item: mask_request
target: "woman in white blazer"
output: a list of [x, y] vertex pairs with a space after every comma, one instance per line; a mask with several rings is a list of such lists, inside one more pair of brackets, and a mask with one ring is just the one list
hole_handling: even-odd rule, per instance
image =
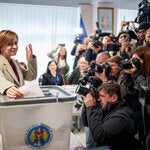
[[30, 81], [37, 78], [37, 62], [36, 57], [32, 52], [32, 46], [30, 43], [27, 47], [26, 45], [26, 53], [27, 63], [28, 69], [26, 70], [22, 69], [20, 66], [18, 61], [11, 57], [14, 56], [15, 56], [18, 50], [18, 37], [16, 33], [12, 31], [8, 30], [4, 30], [0, 31], [0, 94], [5, 95], [6, 95], [11, 98], [17, 98], [23, 96], [23, 95], [18, 89], [18, 87], [20, 87], [24, 85], [24, 80], [26, 80]]

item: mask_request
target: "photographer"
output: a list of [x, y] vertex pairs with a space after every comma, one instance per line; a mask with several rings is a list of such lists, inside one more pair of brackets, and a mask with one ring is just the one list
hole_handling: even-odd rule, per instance
[[77, 66], [78, 60], [81, 58], [79, 57], [85, 56], [85, 53], [88, 47], [88, 42], [89, 44], [90, 40], [89, 38], [85, 38], [82, 44], [82, 36], [77, 36], [74, 41], [75, 44], [71, 52], [71, 55], [74, 56], [75, 56], [73, 67], [74, 70]]
[[134, 44], [133, 44], [131, 48], [133, 49], [131, 50], [133, 50], [139, 46], [143, 45], [147, 45], [145, 43], [145, 39], [147, 31], [150, 27], [150, 23], [148, 22], [141, 22], [138, 27], [137, 32], [137, 42]]
[[[128, 106], [125, 101], [121, 100], [120, 87], [117, 83], [112, 81], [108, 81], [108, 82], [101, 83], [103, 84], [98, 88], [99, 95], [98, 99], [95, 99], [92, 93], [88, 93], [84, 101], [85, 105], [86, 105], [87, 117], [88, 122], [91, 133], [93, 138], [97, 145], [97, 147], [100, 146], [108, 146], [113, 150], [135, 150], [134, 143], [134, 121], [133, 121], [131, 116], [132, 112]], [[97, 106], [96, 101], [98, 101], [101, 106], [98, 110]]]
[[141, 0], [143, 1], [138, 4], [139, 9], [138, 10], [138, 14], [136, 18], [135, 17], [135, 22], [139, 23], [144, 22], [150, 22], [150, 2], [149, 4], [148, 0]]
[[[106, 73], [109, 74], [110, 72], [110, 70], [108, 69], [106, 70], [104, 65], [101, 66], [101, 64], [105, 63], [110, 57], [109, 53], [105, 52], [101, 52], [103, 53], [98, 54], [96, 58], [96, 66], [98, 66], [99, 64], [100, 68], [98, 72], [98, 67], [95, 71], [95, 69], [92, 65], [91, 68], [90, 70], [89, 68], [89, 72], [94, 72], [94, 77], [100, 79], [101, 82], [99, 83], [98, 81], [96, 85], [92, 85], [92, 87], [94, 87], [99, 86], [102, 82], [107, 81]], [[87, 149], [92, 148], [96, 146], [91, 134], [89, 130], [88, 124], [87, 120], [86, 109], [85, 105], [83, 105], [82, 110], [82, 114], [81, 114], [83, 125], [85, 126], [86, 140], [86, 147]], [[92, 76], [91, 74], [90, 76]], [[97, 107], [99, 107], [98, 105]]]
[[109, 79], [110, 80], [116, 81], [120, 86], [121, 90], [121, 93], [122, 99], [125, 95], [126, 97], [127, 91], [125, 85], [125, 75], [124, 71], [120, 68], [120, 64], [122, 60], [120, 56], [116, 55], [108, 59], [108, 61], [107, 61], [110, 66], [111, 70], [110, 74]]
[[103, 51], [107, 51], [107, 45], [110, 43], [112, 43], [112, 41], [110, 37], [108, 36], [104, 36], [102, 40], [103, 46]]
[[102, 42], [98, 41], [93, 41], [95, 42], [90, 42], [90, 45], [85, 54], [85, 58], [90, 64], [91, 61], [95, 61], [96, 58], [99, 53], [103, 52], [102, 47], [103, 49], [103, 45]]
[[[126, 80], [126, 87], [128, 90], [129, 95], [130, 93], [131, 98], [127, 100], [134, 113], [134, 117], [136, 122], [137, 133], [138, 137], [141, 141], [143, 143], [143, 147], [145, 147], [145, 141], [150, 129], [149, 130], [150, 124], [147, 131], [147, 133], [144, 133], [144, 129], [143, 120], [144, 119], [144, 123], [146, 120], [143, 118], [142, 117], [142, 107], [139, 101], [139, 93], [141, 88], [141, 84], [147, 86], [150, 84], [148, 79], [150, 78], [150, 47], [146, 46], [140, 46], [136, 48], [131, 55], [132, 57], [132, 59], [135, 58], [139, 60], [140, 64], [138, 66], [137, 63], [132, 62], [132, 66], [128, 69], [123, 70], [127, 73]], [[149, 150], [149, 149], [150, 148], [146, 149]]]
[[124, 31], [122, 32], [120, 32], [117, 37], [117, 41], [119, 46], [119, 51], [118, 49], [117, 55], [118, 55], [123, 59], [129, 59], [131, 54], [131, 38], [129, 33]]

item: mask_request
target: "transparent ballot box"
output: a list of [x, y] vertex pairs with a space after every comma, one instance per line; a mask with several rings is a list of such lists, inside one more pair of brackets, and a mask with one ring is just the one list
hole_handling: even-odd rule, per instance
[[60, 87], [56, 86], [41, 86], [42, 92], [43, 90], [44, 96], [42, 97], [37, 97], [17, 99], [9, 99], [8, 97], [0, 95], [0, 133], [2, 138], [2, 144], [3, 150], [30, 150], [34, 149], [53, 150], [69, 150], [70, 138], [70, 131], [72, 124], [72, 111], [73, 103], [77, 96], [73, 94], [66, 91]]

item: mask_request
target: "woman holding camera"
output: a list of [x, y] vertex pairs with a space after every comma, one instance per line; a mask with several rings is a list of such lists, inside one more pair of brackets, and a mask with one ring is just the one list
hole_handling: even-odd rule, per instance
[[[139, 94], [141, 90], [142, 85], [143, 86], [149, 89], [150, 89], [150, 51], [150, 47], [146, 46], [139, 46], [132, 52], [131, 56], [132, 58], [136, 58], [138, 59], [140, 63], [140, 67], [133, 63], [132, 62], [132, 67], [131, 69], [127, 69], [123, 70], [127, 73], [126, 80], [126, 87], [128, 90], [129, 95], [130, 93], [130, 99], [128, 99], [128, 102], [134, 112], [134, 117], [136, 122], [138, 135], [139, 136], [139, 140], [141, 140], [144, 144], [143, 146], [145, 147], [145, 141], [147, 136], [148, 138], [148, 134], [150, 134], [150, 124], [148, 121], [148, 128], [145, 134], [145, 126], [146, 124], [143, 125], [143, 120], [144, 122], [147, 121], [143, 118], [142, 117], [142, 106], [139, 101]], [[150, 114], [149, 113], [148, 118], [150, 118]], [[150, 138], [149, 140], [148, 144], [150, 142]], [[150, 148], [147, 148], [147, 150], [150, 149]], [[148, 142], [148, 139], [147, 140]]]
[[132, 52], [131, 57], [132, 58], [137, 58], [139, 60], [140, 64], [140, 70], [139, 68], [138, 70], [139, 66], [137, 66], [133, 64], [132, 63], [132, 68], [130, 69], [125, 70], [127, 74], [128, 73], [132, 75], [131, 76], [133, 80], [136, 85], [136, 86], [139, 90], [141, 82], [145, 82], [144, 81], [146, 82], [146, 80], [144, 80], [150, 76], [150, 47], [146, 46], [140, 46], [138, 47]]

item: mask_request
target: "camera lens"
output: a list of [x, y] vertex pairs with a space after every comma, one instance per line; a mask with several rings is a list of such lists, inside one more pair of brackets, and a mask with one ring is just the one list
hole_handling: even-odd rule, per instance
[[102, 73], [103, 72], [103, 68], [102, 65], [100, 65], [96, 64], [95, 67], [95, 72]]
[[89, 92], [89, 89], [87, 87], [80, 85], [78, 85], [75, 91], [75, 93], [79, 94], [80, 95], [86, 96]]
[[121, 60], [119, 67], [122, 69], [131, 69], [132, 68], [132, 64], [130, 60], [125, 61], [124, 59], [122, 62]]

